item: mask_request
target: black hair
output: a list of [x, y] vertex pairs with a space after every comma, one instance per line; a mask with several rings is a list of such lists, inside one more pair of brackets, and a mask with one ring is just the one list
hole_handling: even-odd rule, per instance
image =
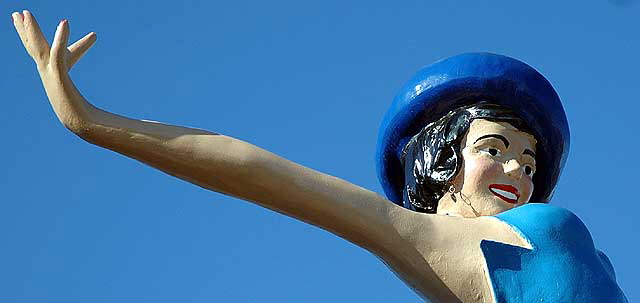
[[519, 130], [532, 134], [529, 127], [510, 109], [500, 105], [484, 102], [480, 102], [473, 105], [457, 108], [438, 120], [427, 125], [420, 132], [410, 139], [403, 149], [400, 159], [404, 168], [405, 185], [403, 191], [403, 207], [416, 211], [427, 213], [435, 213], [440, 199], [448, 189], [448, 183], [456, 176], [460, 169], [463, 161], [460, 146], [462, 139], [468, 130], [472, 121], [476, 119], [483, 119], [496, 122], [507, 122]]

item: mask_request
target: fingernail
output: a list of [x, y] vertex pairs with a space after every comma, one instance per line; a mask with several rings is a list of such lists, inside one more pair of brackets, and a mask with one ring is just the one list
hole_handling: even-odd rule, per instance
[[62, 19], [60, 23], [60, 25], [62, 25], [66, 23], [67, 21], [67, 19]]

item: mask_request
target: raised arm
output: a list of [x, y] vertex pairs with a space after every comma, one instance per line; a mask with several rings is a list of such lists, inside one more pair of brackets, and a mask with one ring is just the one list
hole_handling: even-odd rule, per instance
[[59, 24], [51, 48], [41, 32], [34, 17], [26, 11], [13, 14], [13, 21], [27, 51], [35, 61], [49, 100], [58, 118], [65, 127], [86, 141], [117, 152], [145, 163], [169, 174], [211, 190], [241, 198], [321, 227], [328, 230], [370, 250], [380, 253], [387, 247], [396, 246], [400, 240], [392, 224], [394, 214], [400, 208], [377, 194], [342, 180], [307, 168], [282, 158], [248, 143], [230, 137], [201, 130], [131, 119], [106, 112], [91, 105], [80, 93], [69, 76], [68, 71], [75, 62], [95, 41], [95, 34], [91, 33], [68, 48], [69, 26], [65, 19]]

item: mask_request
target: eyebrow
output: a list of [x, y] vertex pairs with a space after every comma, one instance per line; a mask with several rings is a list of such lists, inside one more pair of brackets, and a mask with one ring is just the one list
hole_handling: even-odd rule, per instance
[[532, 150], [528, 149], [526, 149], [523, 151], [523, 155], [529, 155], [535, 159], [536, 155], [535, 154]]
[[[506, 147], [507, 148], [508, 148], [510, 144], [507, 138], [501, 135], [497, 134], [490, 134], [482, 136], [475, 140], [474, 144], [483, 139], [490, 138], [496, 138], [502, 141]], [[529, 152], [533, 153], [532, 151]], [[526, 154], [526, 151], [525, 152]]]

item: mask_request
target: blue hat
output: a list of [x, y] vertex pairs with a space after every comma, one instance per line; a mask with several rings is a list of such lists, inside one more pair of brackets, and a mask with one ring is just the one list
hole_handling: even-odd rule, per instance
[[534, 189], [530, 202], [549, 202], [568, 154], [570, 138], [568, 124], [564, 110], [556, 91], [544, 77], [529, 65], [510, 57], [488, 53], [469, 53], [455, 56], [441, 60], [418, 71], [402, 88], [393, 101], [382, 122], [379, 133], [376, 160], [378, 176], [388, 199], [399, 205], [403, 205], [404, 170], [400, 161], [400, 155], [404, 145], [426, 125], [439, 119], [454, 109], [482, 101], [498, 104], [510, 108], [529, 126], [538, 142], [536, 154], [537, 169], [533, 179]]

